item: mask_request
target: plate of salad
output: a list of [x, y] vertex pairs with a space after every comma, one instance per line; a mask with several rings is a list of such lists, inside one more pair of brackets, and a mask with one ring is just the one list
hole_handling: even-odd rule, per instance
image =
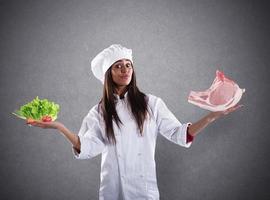
[[39, 99], [39, 97], [37, 96], [30, 102], [26, 103], [26, 104], [21, 106], [19, 110], [15, 110], [15, 111], [11, 113], [21, 119], [27, 120], [31, 119], [32, 120], [40, 120], [44, 122], [46, 122], [55, 121], [60, 110], [60, 106], [57, 104], [47, 99]]

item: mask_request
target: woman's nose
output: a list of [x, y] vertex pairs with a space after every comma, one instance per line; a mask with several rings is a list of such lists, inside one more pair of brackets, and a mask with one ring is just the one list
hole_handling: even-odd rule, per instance
[[129, 70], [124, 66], [124, 67], [121, 68], [121, 72], [123, 73], [127, 73], [125, 72]]

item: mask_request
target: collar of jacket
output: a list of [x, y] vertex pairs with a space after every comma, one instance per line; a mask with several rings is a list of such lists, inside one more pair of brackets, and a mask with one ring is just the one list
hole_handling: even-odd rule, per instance
[[126, 100], [127, 98], [128, 91], [126, 91], [124, 95], [125, 96], [120, 97], [118, 94], [114, 93], [113, 92], [114, 97], [115, 95], [116, 101], [121, 100]]

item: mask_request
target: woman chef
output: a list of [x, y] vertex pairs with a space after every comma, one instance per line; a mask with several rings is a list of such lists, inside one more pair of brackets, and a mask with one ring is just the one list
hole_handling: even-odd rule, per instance
[[27, 124], [44, 128], [51, 128], [59, 130], [73, 145], [73, 152], [76, 159], [90, 159], [102, 153], [101, 164], [100, 184], [99, 197], [100, 200], [120, 200], [118, 199], [131, 200], [148, 199], [155, 200], [159, 200], [159, 193], [156, 176], [156, 168], [154, 156], [156, 143], [157, 134], [161, 134], [169, 140], [181, 146], [188, 148], [191, 144], [194, 136], [196, 135], [210, 123], [218, 118], [235, 110], [241, 106], [235, 106], [225, 111], [211, 112], [196, 123], [180, 123], [166, 105], [162, 99], [150, 94], [145, 94], [139, 90], [136, 84], [136, 78], [133, 64], [132, 51], [118, 44], [113, 44], [99, 53], [91, 62], [91, 68], [94, 75], [97, 78], [103, 83], [103, 96], [100, 102], [92, 108], [84, 118], [80, 129], [78, 135], [73, 133], [61, 123], [57, 121], [52, 122], [32, 121], [27, 121]]

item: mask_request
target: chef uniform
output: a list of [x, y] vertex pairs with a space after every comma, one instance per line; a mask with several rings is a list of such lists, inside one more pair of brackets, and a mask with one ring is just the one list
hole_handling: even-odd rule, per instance
[[[78, 134], [81, 144], [80, 154], [73, 148], [74, 157], [77, 159], [90, 159], [101, 154], [101, 168], [100, 179], [99, 200], [159, 200], [159, 193], [156, 176], [155, 152], [156, 140], [158, 134], [160, 134], [172, 142], [187, 148], [191, 145], [192, 141], [187, 141], [188, 126], [192, 124], [191, 122], [183, 124], [179, 122], [171, 111], [167, 107], [162, 99], [151, 94], [146, 94], [150, 115], [148, 115], [144, 123], [142, 136], [139, 132], [136, 121], [132, 114], [130, 107], [128, 105], [127, 91], [121, 99], [117, 94], [114, 94], [116, 100], [115, 105], [118, 116], [123, 123], [119, 128], [113, 120], [113, 128], [116, 140], [116, 145], [109, 144], [105, 131], [105, 123], [102, 116], [98, 111], [98, 104], [92, 107], [84, 118]], [[119, 58], [126, 58], [127, 56]]]

